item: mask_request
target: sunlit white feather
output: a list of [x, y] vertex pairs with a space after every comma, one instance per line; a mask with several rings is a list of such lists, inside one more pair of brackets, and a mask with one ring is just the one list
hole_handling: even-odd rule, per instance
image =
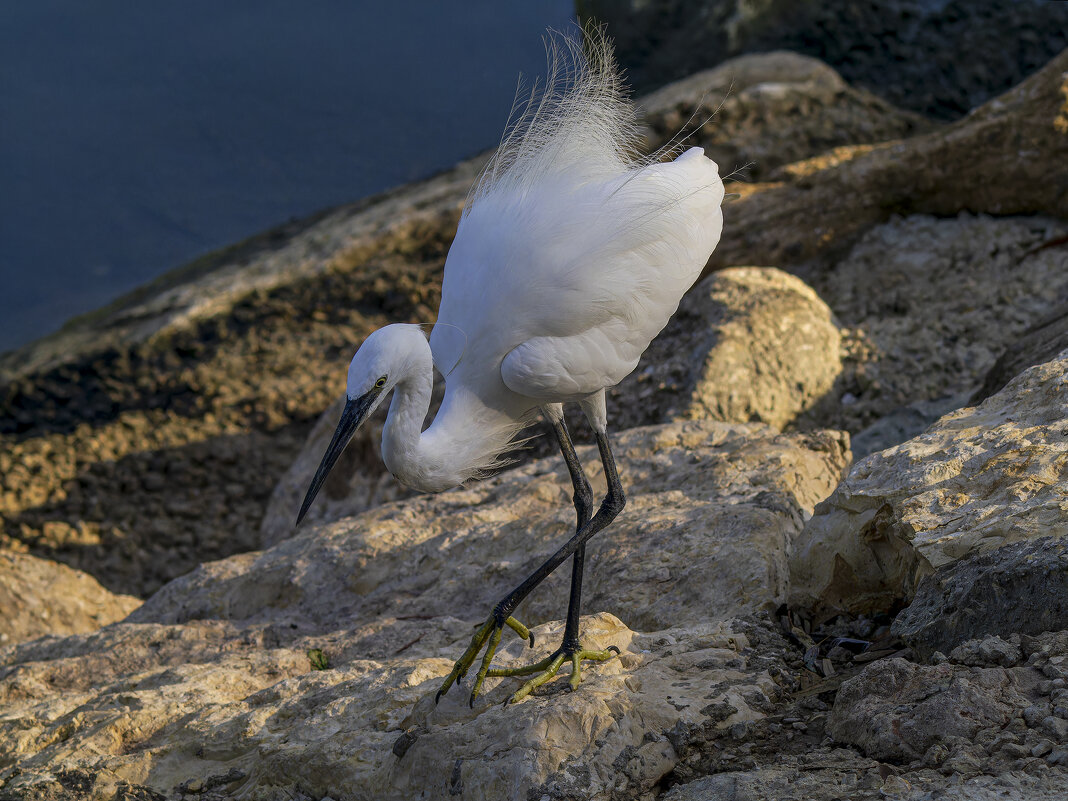
[[[573, 40], [557, 41], [554, 75], [540, 98], [532, 100], [473, 190], [447, 259], [438, 319], [428, 344], [416, 326], [387, 326], [368, 339], [350, 368], [350, 395], [388, 374], [386, 391], [395, 390], [383, 439], [383, 458], [391, 471], [407, 484], [426, 491], [443, 490], [493, 469], [539, 405], [587, 399], [624, 379], [699, 275], [721, 234], [723, 189], [717, 166], [696, 147], [667, 163], [631, 157], [634, 141], [632, 108], [622, 98], [608, 43], [592, 36], [585, 51]], [[430, 401], [431, 359], [446, 376], [446, 394], [432, 425], [420, 432]], [[360, 358], [370, 346], [376, 358]], [[396, 364], [374, 375], [381, 363]]]

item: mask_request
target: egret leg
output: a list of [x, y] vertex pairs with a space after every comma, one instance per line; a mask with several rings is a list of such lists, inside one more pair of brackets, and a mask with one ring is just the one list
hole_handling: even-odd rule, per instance
[[[448, 690], [456, 679], [464, 675], [485, 642], [490, 639], [493, 632], [501, 630], [517, 605], [568, 557], [577, 556], [591, 538], [610, 524], [624, 507], [626, 500], [606, 431], [597, 431], [596, 437], [607, 483], [608, 491], [596, 514], [581, 526], [571, 538], [537, 569], [495, 606], [490, 618], [480, 628], [470, 646], [456, 663], [437, 694], [437, 699]], [[577, 635], [582, 569], [582, 557], [575, 564], [572, 575], [572, 594], [565, 631], [565, 645], [551, 656], [542, 669], [555, 674], [564, 660], [554, 666], [558, 655], [600, 660], [611, 658], [614, 648], [601, 652], [583, 652], [579, 644]], [[480, 673], [472, 690], [471, 703], [478, 694], [485, 676], [514, 675], [506, 669], [488, 669], [484, 674]], [[571, 472], [573, 463], [585, 482], [576, 457], [564, 456]], [[518, 691], [524, 695], [536, 688], [525, 686]], [[573, 483], [576, 483], [576, 496], [580, 495], [579, 484], [574, 478], [576, 474], [572, 471]], [[577, 500], [576, 507], [582, 520], [581, 509]], [[568, 637], [569, 625], [573, 630], [572, 638]], [[549, 675], [543, 681], [548, 681], [553, 675]]]
[[[574, 553], [569, 602], [562, 645], [546, 658], [534, 664], [515, 668], [489, 668], [487, 676], [520, 676], [538, 673], [509, 698], [511, 703], [517, 702], [554, 677], [566, 659], [571, 665], [570, 688], [575, 691], [581, 681], [581, 664], [583, 660], [604, 661], [619, 653], [617, 649], [598, 651], [582, 649], [579, 638], [579, 621], [585, 550], [584, 544]], [[592, 515], [592, 492], [562, 417], [548, 414], [574, 487], [573, 498], [577, 515], [576, 534], [589, 523]]]

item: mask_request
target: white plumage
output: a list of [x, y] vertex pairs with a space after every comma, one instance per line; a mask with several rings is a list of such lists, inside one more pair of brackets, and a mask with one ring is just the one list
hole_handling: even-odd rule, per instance
[[[499, 465], [501, 456], [540, 406], [557, 426], [562, 402], [580, 402], [602, 443], [602, 458], [611, 458], [607, 443], [604, 392], [627, 376], [703, 269], [721, 234], [723, 189], [716, 164], [695, 147], [666, 162], [634, 156], [633, 110], [622, 97], [608, 42], [597, 34], [579, 42], [554, 40], [553, 67], [544, 91], [534, 94], [471, 193], [446, 262], [439, 315], [428, 343], [418, 325], [390, 325], [370, 335], [354, 356], [348, 374], [346, 411], [306, 497], [301, 518], [354, 430], [392, 390], [393, 396], [382, 439], [382, 456], [391, 473], [411, 487], [432, 492], [448, 489]], [[443, 404], [428, 429], [421, 431], [430, 404], [433, 363], [446, 378]], [[581, 573], [581, 550], [575, 567]]]
[[[583, 400], [624, 379], [676, 309], [682, 296], [698, 277], [721, 234], [723, 186], [716, 165], [695, 147], [667, 164], [632, 158], [632, 109], [621, 98], [608, 47], [600, 40], [591, 60], [564, 75], [562, 69], [491, 161], [468, 203], [446, 262], [438, 320], [430, 339], [434, 363], [446, 378], [445, 400], [431, 427], [412, 443], [413, 426], [387, 426], [382, 455], [388, 467], [403, 482], [426, 492], [446, 489], [493, 468], [504, 450], [540, 404]], [[406, 393], [402, 386], [392, 402], [391, 416], [416, 403], [412, 417], [423, 419], [428, 392]], [[349, 398], [359, 397], [380, 375], [374, 369], [358, 371], [359, 353], [350, 372]], [[420, 347], [407, 331], [380, 344], [395, 349]], [[582, 52], [573, 42], [565, 53], [581, 60]], [[393, 368], [386, 371], [391, 385], [402, 376]]]

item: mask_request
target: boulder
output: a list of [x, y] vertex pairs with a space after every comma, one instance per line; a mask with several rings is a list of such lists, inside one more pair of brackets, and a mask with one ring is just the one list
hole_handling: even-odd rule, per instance
[[892, 631], [906, 641], [918, 657], [927, 659], [936, 651], [947, 653], [964, 641], [994, 634], [1035, 634], [1060, 629], [1068, 618], [1068, 537], [1041, 537], [1007, 545], [945, 565], [921, 580], [910, 605], [894, 619]]
[[935, 124], [915, 114], [906, 112], [869, 93], [848, 85], [836, 71], [821, 61], [795, 53], [781, 51], [743, 56], [679, 80], [640, 98], [647, 151], [678, 142], [685, 136], [684, 146], [701, 146], [718, 165], [722, 176], [740, 175], [753, 180], [769, 180], [784, 165], [811, 158], [839, 147], [864, 145], [898, 139], [935, 129]]
[[840, 336], [830, 309], [813, 290], [797, 278], [775, 268], [741, 267], [722, 270], [705, 279], [684, 298], [676, 315], [644, 355], [635, 372], [610, 393], [622, 419], [632, 420], [636, 410], [648, 411], [659, 408], [661, 415], [690, 419], [712, 419], [733, 422], [760, 421], [781, 430], [830, 391], [841, 371]]
[[791, 603], [821, 616], [839, 611], [864, 612], [889, 609], [898, 601], [912, 598], [922, 577], [938, 569], [1009, 544], [1068, 535], [1068, 417], [1068, 351], [1055, 360], [1030, 368], [977, 407], [963, 409], [945, 416], [919, 437], [880, 453], [874, 453], [855, 465], [831, 497], [819, 506], [796, 543], [791, 563]]
[[125, 617], [140, 605], [140, 600], [130, 596], [113, 594], [100, 585], [93, 577], [64, 565], [26, 554], [0, 550], [0, 644], [10, 644], [47, 635], [60, 635], [90, 632]]
[[[534, 462], [467, 489], [386, 504], [360, 516], [310, 528], [270, 550], [211, 563], [163, 588], [127, 621], [91, 635], [38, 641], [0, 650], [0, 793], [22, 797], [74, 798], [64, 784], [77, 777], [96, 792], [217, 793], [264, 799], [299, 790], [314, 797], [411, 798], [564, 796], [601, 799], [650, 793], [678, 762], [679, 733], [700, 727], [718, 731], [763, 718], [782, 694], [785, 643], [765, 625], [730, 619], [769, 608], [785, 595], [785, 554], [808, 509], [837, 482], [849, 456], [840, 434], [782, 435], [765, 426], [698, 421], [632, 430], [618, 436], [616, 452], [630, 501], [618, 521], [588, 547], [583, 638], [592, 647], [618, 646], [621, 658], [586, 667], [580, 692], [560, 696], [563, 678], [513, 708], [500, 707], [518, 682], [492, 679], [486, 697], [469, 709], [463, 688], [454, 689], [435, 707], [435, 691], [479, 618], [574, 527], [570, 483], [557, 460]], [[561, 617], [566, 606], [568, 570], [561, 568], [516, 613], [535, 627], [536, 648], [507, 635], [498, 662], [512, 665], [537, 658], [557, 646]], [[597, 491], [604, 488], [591, 448], [579, 449]]]
[[1068, 789], [1068, 773], [1063, 766], [1068, 754], [1068, 722], [1064, 705], [1068, 692], [1063, 687], [1068, 657], [1068, 638], [1064, 631], [1033, 637], [1014, 636], [1011, 643], [995, 638], [967, 642], [936, 665], [919, 665], [900, 658], [877, 660], [840, 686], [830, 717], [828, 731], [837, 742], [855, 747], [868, 757], [908, 766], [923, 778], [923, 768], [946, 775], [975, 776], [982, 774], [1002, 776], [1023, 769], [1031, 775], [1044, 775], [1063, 792]]
[[1001, 216], [1039, 214], [1068, 219], [1068, 195], [1061, 190], [1068, 180], [1068, 110], [1068, 48], [1023, 83], [948, 126], [900, 141], [842, 148], [783, 168], [780, 181], [733, 187], [742, 197], [726, 208], [723, 237], [705, 269], [709, 271], [738, 264], [773, 264], [785, 267], [813, 262], [825, 267], [869, 229], [898, 215], [926, 214], [949, 218], [963, 211]]
[[[786, 550], [803, 525], [804, 513], [831, 492], [848, 463], [848, 440], [837, 431], [784, 436], [765, 426], [696, 421], [627, 430], [612, 439], [628, 501], [625, 513], [591, 547], [586, 566], [586, 607], [614, 611], [630, 627], [651, 630], [768, 609], [786, 596]], [[478, 617], [562, 543], [574, 526], [571, 483], [558, 456], [530, 463], [467, 488], [384, 505], [292, 538], [265, 552], [209, 564], [175, 581], [153, 596], [132, 620], [176, 622], [194, 618], [244, 618], [265, 609], [276, 622], [280, 615], [300, 620], [331, 614], [319, 623], [333, 626], [352, 619], [403, 618], [466, 612]], [[569, 574], [561, 568], [517, 612], [539, 622], [564, 614]], [[596, 449], [585, 445], [578, 450], [597, 497], [605, 491]]]

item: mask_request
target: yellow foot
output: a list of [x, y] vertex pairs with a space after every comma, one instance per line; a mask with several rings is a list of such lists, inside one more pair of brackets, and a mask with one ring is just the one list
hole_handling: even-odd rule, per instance
[[[488, 646], [475, 679], [468, 705], [472, 706], [487, 675], [491, 675], [490, 665], [502, 635], [502, 625], [493, 614], [489, 619], [479, 627], [473, 636], [470, 645], [456, 662], [435, 697], [435, 703], [448, 691], [453, 684], [464, 677], [481, 649], [488, 642]], [[528, 640], [530, 647], [534, 647], [534, 637], [527, 627], [512, 617], [508, 617], [502, 623], [513, 629], [520, 637]]]
[[520, 676], [538, 673], [535, 677], [529, 680], [513, 694], [507, 703], [515, 703], [524, 698], [537, 688], [549, 681], [555, 676], [566, 659], [570, 660], [572, 668], [569, 683], [572, 691], [577, 690], [581, 680], [581, 664], [582, 660], [606, 661], [619, 654], [619, 649], [613, 646], [601, 651], [593, 651], [563, 646], [542, 660], [533, 664], [517, 668], [489, 668], [485, 675], [493, 677]]

